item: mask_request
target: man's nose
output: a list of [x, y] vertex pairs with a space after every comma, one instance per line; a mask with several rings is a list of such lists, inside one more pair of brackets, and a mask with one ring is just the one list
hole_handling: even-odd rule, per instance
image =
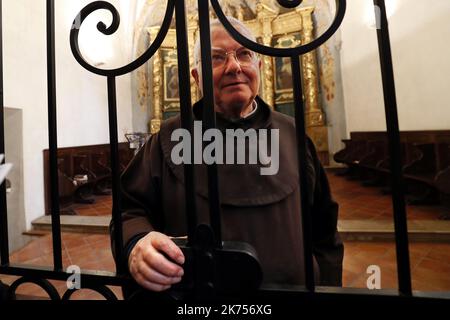
[[241, 66], [238, 61], [235, 55], [233, 54], [229, 54], [227, 57], [225, 64], [225, 73], [238, 73], [242, 71]]

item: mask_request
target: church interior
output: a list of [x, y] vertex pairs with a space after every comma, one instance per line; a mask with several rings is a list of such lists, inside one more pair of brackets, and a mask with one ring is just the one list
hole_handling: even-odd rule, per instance
[[[343, 287], [367, 288], [373, 266], [377, 267], [381, 276], [380, 289], [398, 289], [398, 284], [389, 147], [377, 37], [378, 19], [372, 0], [347, 0], [347, 10], [340, 29], [319, 48], [300, 56], [306, 131], [316, 147], [320, 161], [326, 170], [332, 194], [339, 205], [338, 229], [344, 242]], [[450, 0], [417, 1], [407, 0], [386, 0], [395, 81], [407, 216], [412, 285], [413, 290], [450, 294], [450, 139], [450, 44], [445, 40], [450, 38]], [[55, 7], [55, 56], [58, 153], [57, 159], [62, 238], [62, 257], [64, 268], [74, 264], [88, 270], [115, 271], [108, 230], [112, 208], [110, 147], [107, 84], [106, 79], [85, 70], [73, 57], [69, 41], [74, 16], [91, 1], [57, 0]], [[15, 263], [45, 266], [52, 265], [51, 210], [47, 80], [46, 9], [44, 0], [3, 1], [3, 79], [5, 142], [5, 158], [13, 167], [6, 180], [10, 260]], [[179, 83], [175, 20], [154, 56], [139, 68], [116, 79], [120, 171], [124, 169], [149, 136], [158, 132], [162, 122], [180, 112], [180, 85], [190, 86], [192, 104], [199, 99], [200, 93], [192, 77], [190, 84]], [[99, 33], [95, 27], [98, 21], [111, 22], [111, 14], [103, 9], [87, 18], [80, 31], [80, 50], [89, 62], [97, 68], [110, 69], [126, 65], [144, 53], [159, 33], [167, 5], [167, 0], [109, 0], [121, 14], [119, 31], [109, 36]], [[255, 33], [258, 43], [277, 48], [289, 48], [310, 42], [325, 32], [333, 21], [336, 10], [335, 0], [305, 0], [296, 8], [286, 9], [275, 0], [220, 0], [221, 5], [226, 14], [237, 18]], [[275, 110], [291, 116], [295, 114], [292, 73], [288, 57], [261, 56], [261, 80], [259, 96]], [[198, 35], [197, 1], [186, 0], [190, 64], [193, 68], [194, 41]], [[47, 292], [32, 284], [21, 285], [17, 293], [28, 299], [45, 299]], [[103, 299], [101, 295], [89, 290], [80, 290], [71, 299]], [[50, 280], [57, 290], [64, 293], [65, 281]], [[0, 274], [2, 283], [11, 284], [18, 277]], [[121, 288], [110, 286], [114, 293], [122, 299]]]

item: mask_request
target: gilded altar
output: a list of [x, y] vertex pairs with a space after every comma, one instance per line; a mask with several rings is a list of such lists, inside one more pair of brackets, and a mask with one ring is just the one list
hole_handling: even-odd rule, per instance
[[[314, 24], [313, 19], [314, 7], [300, 7], [285, 13], [278, 13], [264, 4], [257, 4], [254, 19], [245, 20], [243, 12], [237, 10], [231, 13], [245, 23], [256, 36], [259, 42], [267, 46], [285, 48], [307, 43], [313, 40], [314, 34]], [[170, 29], [163, 43], [151, 61], [152, 84], [152, 113], [149, 125], [152, 133], [159, 131], [161, 122], [179, 111], [176, 40], [176, 29]], [[314, 142], [321, 160], [324, 165], [328, 164], [328, 131], [323, 110], [319, 98], [319, 77], [317, 57], [317, 53], [313, 51], [302, 56], [301, 60], [303, 88], [307, 133]], [[260, 95], [266, 102], [277, 110], [292, 115], [294, 114], [293, 105], [292, 74], [290, 68], [289, 58], [261, 56], [262, 62]], [[188, 34], [190, 63], [193, 68], [193, 52], [194, 42], [199, 31], [197, 16], [188, 16]], [[198, 100], [199, 92], [193, 78], [190, 80], [192, 103]], [[147, 28], [151, 43], [159, 31], [159, 26]]]

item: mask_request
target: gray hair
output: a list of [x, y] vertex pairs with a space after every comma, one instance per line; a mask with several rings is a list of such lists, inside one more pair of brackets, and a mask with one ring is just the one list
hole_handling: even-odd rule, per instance
[[[241, 21], [231, 16], [226, 16], [227, 19], [233, 27], [239, 31], [239, 32], [250, 40], [256, 42], [256, 38], [252, 31]], [[200, 62], [201, 51], [200, 42], [200, 36], [197, 36], [194, 46], [194, 67], [198, 69]], [[216, 19], [211, 20], [210, 25], [210, 29], [212, 32], [213, 28], [219, 27], [224, 28], [220, 20], [216, 18]]]

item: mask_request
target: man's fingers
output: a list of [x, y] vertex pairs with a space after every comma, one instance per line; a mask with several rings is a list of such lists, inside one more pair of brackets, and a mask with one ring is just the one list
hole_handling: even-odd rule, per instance
[[158, 232], [153, 231], [139, 241], [133, 249], [129, 258], [129, 270], [136, 282], [146, 289], [154, 291], [163, 291], [168, 289], [172, 285], [181, 281], [184, 271], [180, 264], [184, 264], [184, 256], [181, 250], [168, 236]]
[[152, 241], [153, 246], [156, 250], [161, 251], [165, 254], [171, 259], [178, 264], [184, 264], [185, 258], [181, 250], [170, 238], [165, 235], [161, 234], [157, 234]]
[[158, 272], [166, 276], [171, 277], [182, 277], [184, 273], [183, 268], [176, 264], [170, 261], [163, 255], [157, 251], [155, 249], [151, 248], [149, 253], [143, 257], [145, 261], [149, 267], [154, 269]]
[[171, 285], [177, 283], [181, 281], [181, 277], [169, 277], [162, 274], [155, 270], [150, 268], [145, 264], [141, 264], [138, 269], [138, 272], [146, 281], [160, 285]]
[[170, 288], [172, 286], [170, 285], [164, 285], [151, 282], [146, 280], [141, 274], [137, 274], [135, 278], [136, 282], [141, 286], [149, 290], [158, 292], [166, 290]]

